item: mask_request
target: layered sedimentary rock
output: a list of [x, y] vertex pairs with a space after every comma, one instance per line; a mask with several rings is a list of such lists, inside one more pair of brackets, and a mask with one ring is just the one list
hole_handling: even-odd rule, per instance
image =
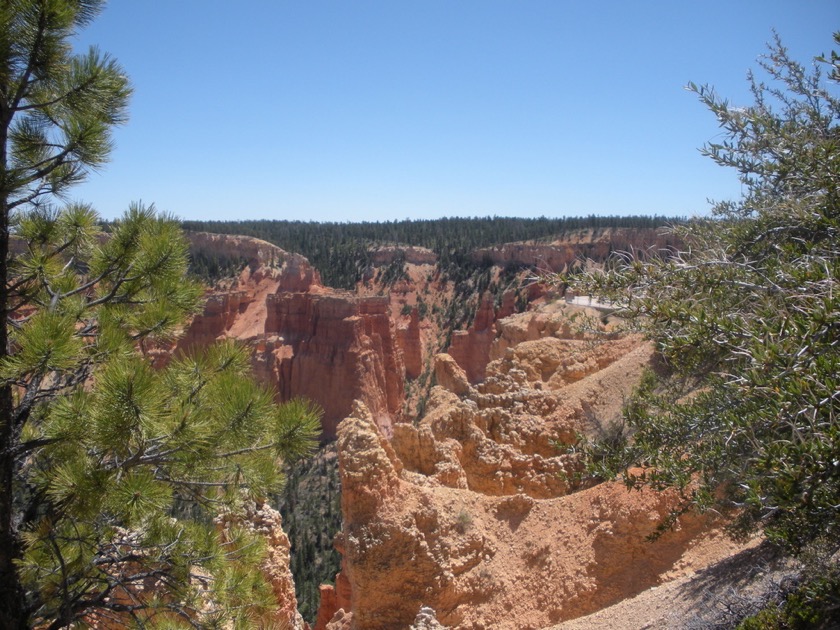
[[336, 423], [349, 412], [353, 399], [363, 400], [372, 411], [380, 428], [389, 434], [392, 421], [401, 409], [404, 384], [402, 354], [396, 340], [396, 329], [390, 317], [388, 297], [361, 297], [345, 292], [318, 293], [276, 293], [268, 296], [264, 339], [255, 347], [254, 362], [257, 373], [269, 382], [275, 383], [283, 399], [303, 395], [317, 401], [324, 409], [324, 438], [334, 438]]
[[344, 523], [337, 545], [343, 555], [342, 578], [349, 582], [350, 598], [332, 617], [360, 629], [410, 627], [427, 606], [435, 611], [437, 624], [471, 630], [540, 628], [596, 610], [652, 586], [676, 572], [692, 570], [698, 549], [720, 544], [715, 533], [704, 533], [709, 523], [697, 517], [684, 517], [653, 546], [647, 539], [678, 503], [675, 496], [655, 492], [628, 493], [621, 483], [590, 484], [579, 477], [580, 463], [572, 451], [557, 444], [574, 445], [578, 432], [593, 434], [618, 414], [622, 395], [628, 393], [651, 357], [651, 348], [638, 338], [593, 337], [574, 332], [558, 312], [522, 317], [510, 324], [504, 342], [494, 346], [499, 357], [488, 366], [483, 382], [474, 386], [454, 359], [443, 354], [434, 359], [438, 386], [432, 390], [427, 413], [418, 425], [398, 424], [390, 441], [378, 428], [371, 412], [359, 403], [337, 429]]
[[386, 265], [396, 260], [400, 259], [409, 264], [416, 265], [435, 265], [438, 261], [438, 256], [431, 250], [423, 247], [411, 246], [390, 246], [379, 246], [369, 251], [370, 261], [374, 266]]
[[397, 338], [403, 357], [406, 377], [410, 379], [414, 379], [420, 376], [423, 366], [422, 346], [419, 313], [416, 307], [411, 309], [411, 311], [407, 321], [398, 323], [397, 328]]
[[475, 261], [488, 261], [500, 266], [512, 263], [528, 265], [538, 270], [556, 272], [581, 264], [587, 259], [603, 263], [613, 252], [635, 252], [643, 255], [659, 252], [680, 245], [678, 240], [671, 232], [644, 228], [604, 228], [573, 231], [565, 234], [562, 238], [549, 243], [531, 242], [507, 243], [503, 245], [476, 250], [472, 255]]
[[222, 286], [208, 292], [203, 312], [196, 315], [178, 345], [178, 350], [185, 351], [203, 347], [221, 337], [229, 337], [246, 340], [256, 338], [264, 334], [267, 296], [279, 292], [305, 292], [322, 290], [319, 274], [308, 262], [305, 257], [287, 252], [267, 242], [244, 237], [199, 233], [190, 233], [191, 250], [217, 256], [238, 257], [249, 261], [232, 286]]
[[495, 330], [494, 326], [497, 316], [493, 296], [488, 294], [480, 300], [472, 325], [466, 330], [453, 332], [448, 354], [464, 369], [470, 382], [475, 382], [483, 378], [488, 360], [490, 347], [495, 337]]
[[[586, 485], [573, 446], [580, 432], [593, 434], [618, 415], [620, 404], [650, 358], [650, 348], [639, 339], [584, 335], [576, 324], [586, 316], [597, 329], [602, 314], [579, 310], [575, 324], [565, 304], [509, 317], [514, 310], [514, 293], [480, 298], [471, 327], [453, 333], [449, 352], [431, 360], [437, 384], [426, 403], [427, 414], [416, 424], [399, 423], [405, 377], [416, 379], [429, 364], [442, 334], [430, 314], [445, 305], [440, 294], [451, 290], [439, 276], [434, 253], [418, 248], [382, 248], [371, 255], [375, 266], [405, 261], [405, 272], [391, 286], [391, 299], [374, 283], [353, 293], [327, 289], [306, 259], [253, 239], [193, 234], [194, 246], [249, 261], [237, 281], [210, 293], [203, 313], [195, 318], [179, 349], [186, 350], [229, 336], [250, 344], [256, 374], [276, 389], [281, 400], [301, 395], [317, 400], [325, 409], [324, 438], [339, 437], [344, 529], [335, 542], [344, 559], [335, 587], [324, 587], [316, 629], [436, 627], [481, 628], [539, 628], [589, 612], [657, 583], [664, 575], [693, 567], [692, 549], [706, 544], [700, 520], [684, 518], [655, 548], [644, 541], [675, 504], [673, 497], [645, 493], [628, 495], [619, 484]], [[661, 248], [669, 244], [649, 231], [581, 235], [553, 244], [518, 244], [477, 252], [477, 259], [557, 270], [573, 264], [584, 253], [602, 260], [614, 249]], [[272, 580], [281, 601], [288, 601], [291, 586], [282, 570]], [[535, 282], [524, 295], [529, 303], [544, 294], [545, 287]], [[298, 627], [293, 605], [280, 604], [287, 621]], [[275, 557], [278, 568], [289, 555], [281, 540]], [[419, 317], [420, 305], [430, 315]]]
[[285, 268], [287, 274], [291, 277], [295, 271], [299, 271], [302, 282], [298, 287], [303, 290], [314, 281], [320, 284], [320, 279], [314, 280], [313, 273], [317, 278], [317, 273], [308, 263], [307, 259], [301, 255], [289, 253], [266, 241], [251, 237], [209, 233], [205, 232], [187, 232], [192, 255], [202, 254], [206, 256], [245, 260], [250, 264], [264, 264], [272, 268]]
[[[487, 366], [491, 359], [491, 350], [500, 332], [499, 323], [516, 312], [516, 292], [510, 291], [504, 294], [498, 304], [493, 296], [487, 292], [480, 300], [472, 324], [465, 330], [453, 331], [450, 345], [447, 351], [464, 370], [470, 383], [476, 383], [484, 379]], [[533, 281], [524, 289], [523, 294], [528, 304], [535, 303], [547, 293], [545, 284]]]
[[178, 345], [179, 351], [190, 351], [222, 338], [234, 338], [249, 343], [252, 349], [253, 365], [258, 376], [276, 390], [281, 401], [304, 395], [319, 403], [324, 409], [323, 438], [334, 438], [336, 422], [350, 412], [353, 399], [363, 400], [376, 416], [379, 425], [386, 433], [401, 410], [405, 369], [395, 326], [391, 318], [388, 297], [364, 296], [322, 287], [318, 273], [303, 256], [288, 253], [270, 244], [254, 239], [193, 233], [193, 248], [209, 248], [212, 253], [240, 256], [249, 259], [249, 263], [232, 286], [221, 287], [209, 292], [203, 313], [196, 316]]

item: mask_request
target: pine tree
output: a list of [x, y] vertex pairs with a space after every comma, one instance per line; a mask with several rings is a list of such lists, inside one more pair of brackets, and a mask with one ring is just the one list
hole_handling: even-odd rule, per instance
[[634, 432], [629, 444], [600, 444], [593, 447], [594, 469], [605, 475], [623, 474], [631, 464], [642, 464], [644, 473], [625, 477], [629, 484], [680, 488], [687, 508], [734, 507], [739, 533], [760, 530], [795, 554], [817, 541], [825, 544], [830, 558], [840, 545], [840, 214], [840, 56], [819, 57], [811, 70], [794, 61], [777, 37], [761, 63], [765, 79], [749, 76], [754, 105], [734, 107], [708, 87], [689, 86], [720, 121], [722, 140], [707, 145], [703, 151], [719, 164], [736, 169], [743, 185], [744, 198], [715, 205], [713, 217], [689, 222], [677, 230], [687, 247], [666, 258], [619, 260], [609, 271], [581, 276], [577, 286], [620, 305], [620, 312], [654, 341], [667, 369], [667, 380], [648, 379], [628, 408], [627, 419]]
[[85, 204], [53, 205], [92, 168], [104, 164], [110, 152], [110, 129], [125, 120], [131, 87], [118, 64], [95, 50], [74, 56], [68, 39], [98, 14], [103, 2], [76, 0], [8, 0], [0, 3], [0, 356], [0, 628], [60, 628], [79, 620], [111, 618], [120, 623], [214, 625], [226, 619], [252, 620], [270, 605], [270, 591], [254, 569], [261, 552], [260, 542], [234, 527], [222, 540], [214, 530], [214, 519], [249, 500], [265, 498], [280, 483], [279, 463], [308, 451], [318, 428], [318, 411], [301, 400], [277, 407], [271, 392], [251, 380], [247, 352], [228, 343], [197, 356], [177, 358], [164, 369], [153, 368], [155, 350], [170, 342], [199, 303], [201, 287], [186, 280], [188, 248], [176, 221], [136, 204], [104, 234], [97, 214]]

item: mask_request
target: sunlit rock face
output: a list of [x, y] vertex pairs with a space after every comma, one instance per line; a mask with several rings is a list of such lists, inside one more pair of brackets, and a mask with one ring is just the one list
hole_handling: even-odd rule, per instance
[[384, 434], [390, 434], [393, 420], [399, 415], [403, 397], [405, 371], [394, 325], [390, 317], [388, 297], [359, 297], [350, 292], [330, 292], [322, 293], [276, 293], [268, 296], [265, 345], [256, 347], [253, 361], [257, 371], [265, 380], [276, 384], [283, 400], [302, 395], [317, 401], [324, 409], [324, 438], [334, 439], [337, 422], [349, 413], [354, 400], [364, 400]]
[[624, 252], [651, 253], [665, 250], [680, 245], [679, 240], [672, 232], [647, 228], [600, 228], [574, 230], [551, 242], [515, 242], [476, 250], [472, 255], [475, 261], [488, 261], [494, 264], [503, 266], [510, 263], [528, 265], [539, 271], [559, 272], [580, 264], [587, 259], [600, 263], [605, 261], [613, 252]]
[[335, 544], [344, 557], [339, 578], [344, 594], [342, 603], [322, 612], [322, 628], [343, 623], [359, 629], [406, 628], [430, 621], [449, 628], [518, 630], [542, 628], [603, 608], [662, 582], [676, 572], [691, 571], [718, 556], [696, 552], [719, 544], [720, 537], [707, 519], [683, 516], [654, 546], [646, 539], [678, 503], [677, 496], [652, 492], [628, 492], [621, 482], [594, 484], [575, 475], [582, 470], [572, 448], [580, 433], [594, 435], [619, 413], [623, 397], [628, 395], [651, 360], [651, 346], [638, 337], [605, 336], [602, 341], [575, 331], [568, 320], [573, 307], [557, 305], [503, 320], [489, 350], [496, 358], [487, 365], [482, 382], [471, 383], [465, 370], [448, 354], [434, 357], [435, 386], [432, 390], [425, 415], [418, 423], [396, 423], [390, 440], [378, 427], [372, 413], [360, 402], [337, 428], [344, 526]]
[[297, 608], [294, 580], [290, 570], [290, 541], [282, 527], [282, 518], [279, 512], [264, 502], [246, 501], [240, 514], [225, 513], [216, 520], [222, 540], [226, 540], [230, 528], [243, 527], [265, 540], [265, 555], [259, 568], [272, 588], [277, 607], [260, 620], [260, 626], [278, 625], [291, 630], [304, 630], [305, 624]]
[[253, 366], [258, 377], [275, 389], [280, 401], [302, 396], [312, 399], [324, 409], [323, 439], [334, 439], [336, 423], [349, 413], [354, 400], [363, 400], [375, 417], [379, 427], [387, 434], [401, 410], [405, 370], [396, 328], [391, 318], [388, 298], [383, 296], [359, 296], [351, 292], [334, 290], [323, 286], [318, 273], [303, 256], [288, 253], [272, 245], [255, 239], [200, 234], [192, 235], [193, 245], [214, 253], [245, 258], [248, 264], [234, 283], [214, 289], [208, 293], [203, 312], [195, 317], [177, 347], [178, 351], [191, 352], [222, 338], [238, 339], [251, 346]]

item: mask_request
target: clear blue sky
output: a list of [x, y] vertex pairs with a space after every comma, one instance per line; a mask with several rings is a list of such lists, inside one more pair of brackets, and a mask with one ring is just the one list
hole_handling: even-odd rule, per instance
[[750, 103], [745, 78], [776, 28], [794, 57], [805, 61], [832, 48], [832, 33], [840, 28], [840, 3], [835, 0], [572, 1], [504, 0], [240, 0], [112, 0], [99, 18], [78, 37], [80, 50], [93, 43], [120, 60], [135, 88], [129, 123], [116, 132], [112, 162], [74, 191], [76, 198], [92, 202], [104, 217], [118, 216], [132, 200], [141, 200], [186, 219], [267, 219], [369, 221], [450, 216], [566, 216], [588, 214], [700, 214], [708, 211], [707, 198], [726, 199], [740, 195], [736, 176], [699, 155], [698, 147], [719, 133], [713, 116], [684, 88], [687, 82], [710, 83], [735, 103]]

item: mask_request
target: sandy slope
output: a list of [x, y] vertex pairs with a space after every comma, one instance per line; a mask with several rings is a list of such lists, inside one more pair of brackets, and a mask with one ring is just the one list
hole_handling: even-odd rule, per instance
[[594, 613], [551, 627], [545, 630], [583, 630], [614, 629], [631, 630], [654, 629], [701, 629], [733, 627], [744, 615], [753, 612], [764, 602], [778, 592], [779, 586], [797, 574], [797, 566], [793, 561], [780, 558], [770, 547], [755, 540], [739, 552], [729, 555], [703, 568], [644, 591], [636, 596]]

